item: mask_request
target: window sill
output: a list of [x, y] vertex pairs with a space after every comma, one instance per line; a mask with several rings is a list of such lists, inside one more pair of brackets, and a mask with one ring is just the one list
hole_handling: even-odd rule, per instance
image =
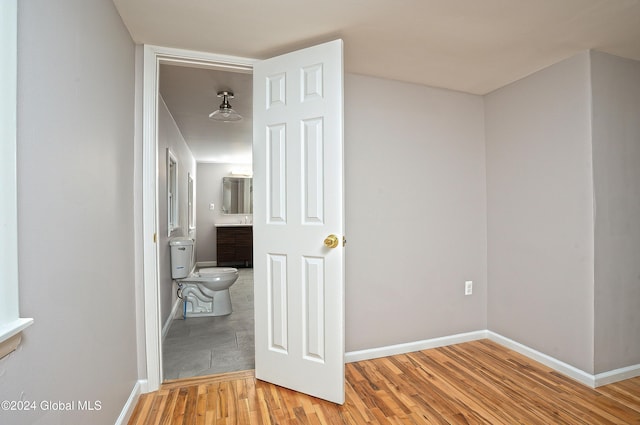
[[28, 327], [33, 324], [34, 320], [31, 318], [20, 318], [11, 322], [1, 325], [0, 326], [0, 344], [16, 335]]

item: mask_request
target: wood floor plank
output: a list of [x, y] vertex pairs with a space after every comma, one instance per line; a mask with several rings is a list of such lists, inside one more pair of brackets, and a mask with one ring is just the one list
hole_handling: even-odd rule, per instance
[[185, 387], [176, 390], [177, 394], [176, 403], [173, 412], [172, 418], [170, 424], [179, 424], [183, 423], [184, 415], [187, 402], [187, 397], [189, 393], [189, 387]]
[[161, 415], [165, 408], [166, 403], [167, 399], [167, 394], [156, 397], [154, 397], [154, 401], [148, 414], [148, 422], [154, 424], [158, 423], [160, 419], [160, 415]]
[[183, 424], [216, 425], [386, 425], [477, 424], [489, 425], [536, 424], [600, 425], [613, 424], [640, 425], [640, 377], [592, 389], [526, 357], [488, 340], [481, 340], [461, 344], [347, 364], [345, 370], [345, 404], [340, 406], [255, 379], [253, 371], [173, 381], [164, 384], [160, 390], [140, 397], [130, 420], [129, 425]]
[[205, 397], [205, 424], [209, 425], [213, 425], [217, 422], [218, 408], [218, 390], [220, 383], [218, 382], [211, 383], [213, 384], [207, 385], [204, 393]]
[[160, 397], [154, 395], [153, 393], [141, 395], [131, 416], [129, 423], [138, 423], [141, 417], [145, 419], [149, 417], [149, 410], [151, 409], [151, 405]]
[[193, 425], [206, 425], [206, 400], [207, 402], [206, 385], [199, 385], [198, 387], [196, 405], [196, 413], [195, 411], [196, 417]]
[[266, 425], [271, 425], [278, 422], [274, 422], [272, 414], [268, 404], [267, 403], [267, 397], [264, 395], [270, 392], [264, 392], [267, 385], [263, 385], [261, 382], [256, 384], [260, 386], [257, 391], [257, 395], [259, 402], [259, 410], [261, 422]]
[[175, 389], [169, 391], [166, 396], [167, 398], [165, 408], [161, 415], [159, 419], [160, 419], [158, 423], [162, 425], [172, 425], [172, 420], [173, 412], [175, 408], [177, 401], [179, 389]]
[[612, 399], [639, 413], [640, 413], [640, 380], [629, 379], [615, 384], [603, 386], [597, 389], [599, 393]]

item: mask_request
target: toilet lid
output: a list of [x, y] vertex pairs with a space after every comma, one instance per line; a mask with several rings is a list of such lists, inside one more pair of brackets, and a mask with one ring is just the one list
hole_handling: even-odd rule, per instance
[[201, 276], [213, 275], [230, 274], [237, 273], [237, 269], [233, 268], [225, 267], [210, 267], [208, 268], [202, 268], [198, 270], [198, 274]]

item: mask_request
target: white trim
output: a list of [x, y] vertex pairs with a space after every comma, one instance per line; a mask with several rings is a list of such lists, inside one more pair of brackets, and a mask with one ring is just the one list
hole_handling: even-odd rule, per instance
[[150, 392], [149, 389], [148, 379], [141, 379], [137, 381], [140, 386], [140, 390], [141, 394], [144, 394]]
[[555, 370], [573, 379], [593, 388], [595, 387], [595, 376], [555, 358], [503, 336], [491, 331], [487, 331], [489, 339], [538, 362]]
[[559, 360], [517, 342], [491, 331], [487, 331], [489, 339], [541, 363], [582, 383], [593, 388], [612, 383], [640, 376], [640, 364], [633, 365], [604, 372], [593, 375]]
[[33, 318], [20, 318], [8, 323], [0, 324], [0, 343], [12, 337], [28, 327], [33, 323]]
[[605, 385], [640, 376], [640, 364], [636, 364], [631, 366], [620, 368], [605, 372], [599, 373], [595, 375], [595, 387], [599, 387]]
[[175, 301], [170, 314], [164, 325], [162, 329], [162, 341], [164, 342], [165, 339], [172, 323], [174, 319], [179, 308], [181, 307], [182, 301], [179, 297]]
[[476, 331], [418, 341], [388, 346], [349, 352], [345, 353], [345, 363], [349, 363], [359, 361], [372, 359], [417, 351], [445, 346], [487, 338], [487, 330]]
[[195, 222], [196, 224], [195, 214], [196, 210], [195, 199], [195, 181], [193, 177], [191, 172], [187, 172], [187, 201], [188, 209], [187, 213], [188, 217], [188, 224], [187, 226], [189, 231], [194, 231], [196, 228]]
[[17, 144], [17, 15], [18, 11], [17, 0], [0, 1], [0, 51], [3, 57], [0, 63], [0, 183], [3, 195], [0, 207], [0, 269], [3, 275], [0, 281], [0, 343], [8, 340], [33, 323], [33, 319], [20, 319], [19, 314], [18, 244], [17, 217], [17, 162], [16, 158]]
[[168, 223], [167, 221], [168, 232], [167, 237], [171, 237], [172, 233], [180, 227], [180, 223], [179, 204], [180, 200], [179, 187], [179, 165], [178, 160], [171, 148], [167, 147], [166, 150], [166, 171], [167, 213]]
[[640, 364], [629, 366], [593, 375], [543, 353], [489, 330], [480, 330], [471, 332], [388, 346], [349, 352], [345, 353], [345, 363], [367, 360], [445, 346], [482, 339], [488, 339], [527, 357], [592, 388], [640, 376]]
[[143, 49], [143, 72], [142, 76], [143, 98], [142, 176], [143, 180], [142, 219], [142, 234], [144, 305], [145, 347], [147, 377], [148, 383], [146, 390], [154, 391], [160, 388], [162, 372], [162, 363], [160, 342], [162, 338], [161, 321], [159, 310], [159, 274], [158, 253], [156, 239], [159, 232], [158, 226], [157, 147], [157, 120], [159, 64], [171, 62], [178, 65], [213, 68], [237, 72], [251, 72], [256, 60], [252, 59], [150, 45], [145, 45]]
[[487, 337], [491, 340], [555, 370], [567, 376], [592, 388], [640, 376], [640, 364], [624, 367], [593, 375], [555, 358], [503, 336], [491, 331], [487, 330]]
[[142, 390], [147, 388], [147, 384], [146, 380], [138, 380], [135, 384], [119, 416], [115, 422], [115, 425], [126, 425], [128, 422], [134, 410], [138, 400], [139, 396], [144, 392], [146, 392]]
[[157, 199], [157, 149], [156, 136], [157, 106], [157, 81], [158, 69], [156, 52], [145, 46], [143, 56], [143, 156], [142, 160], [143, 196], [142, 208], [143, 212], [142, 238], [143, 248], [143, 266], [145, 343], [148, 389], [152, 391], [160, 389], [162, 362], [160, 350], [161, 333], [160, 326], [158, 278], [159, 273], [157, 257], [158, 213], [156, 205]]

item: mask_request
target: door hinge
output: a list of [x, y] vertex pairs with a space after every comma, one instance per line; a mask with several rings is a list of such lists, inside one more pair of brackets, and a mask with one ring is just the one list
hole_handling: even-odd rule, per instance
[[157, 243], [157, 233], [154, 233], [153, 236], [153, 243]]
[[343, 247], [346, 245], [347, 241], [345, 236], [343, 236], [342, 240], [343, 244]]

